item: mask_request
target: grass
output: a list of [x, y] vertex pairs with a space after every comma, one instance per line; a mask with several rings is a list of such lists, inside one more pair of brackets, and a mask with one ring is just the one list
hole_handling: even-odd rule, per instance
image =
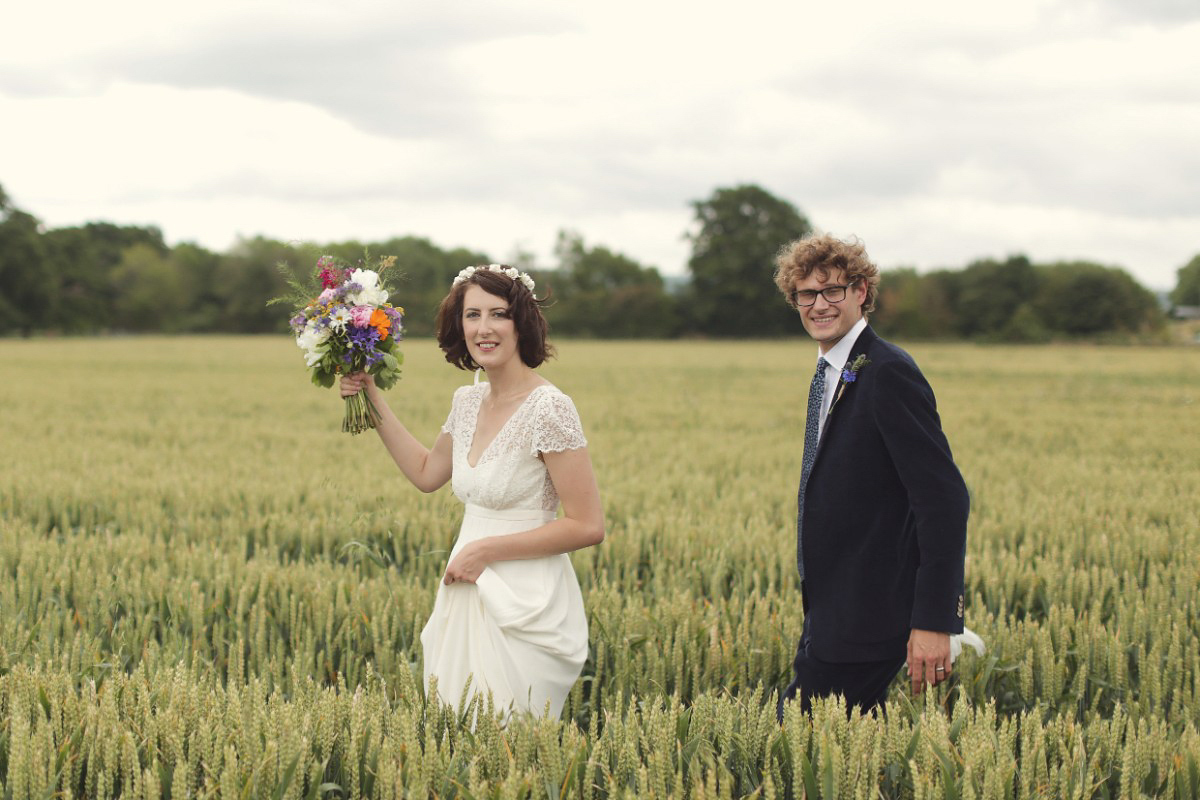
[[[967, 573], [967, 623], [988, 641], [988, 654], [959, 661], [954, 688], [913, 699], [898, 680], [886, 720], [846, 720], [832, 700], [808, 717], [774, 723], [772, 693], [785, 683], [801, 621], [794, 572], [792, 517], [812, 345], [807, 342], [559, 342], [560, 357], [542, 369], [579, 407], [605, 504], [609, 539], [573, 557], [591, 619], [592, 655], [560, 721], [470, 722], [424, 698], [417, 641], [461, 513], [449, 489], [423, 496], [405, 482], [373, 435], [342, 435], [340, 399], [308, 383], [299, 351], [284, 337], [0, 340], [3, 461], [0, 468], [0, 777], [4, 796], [548, 796], [856, 796], [871, 797], [1194, 796], [1200, 792], [1200, 560], [1199, 352], [1187, 348], [910, 346], [937, 393], [943, 424], [972, 494]], [[471, 378], [446, 364], [432, 341], [406, 343], [405, 376], [388, 400], [419, 438], [431, 444], [456, 387]]]

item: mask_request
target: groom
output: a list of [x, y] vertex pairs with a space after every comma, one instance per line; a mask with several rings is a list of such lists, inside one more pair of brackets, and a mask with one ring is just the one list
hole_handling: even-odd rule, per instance
[[805, 620], [794, 664], [794, 678], [781, 697], [779, 708], [797, 697], [807, 713], [814, 697], [843, 694], [849, 707], [865, 711], [883, 703], [893, 677], [906, 662], [914, 693], [943, 682], [951, 671], [950, 634], [963, 631], [965, 539], [969, 502], [966, 488], [941, 428], [932, 390], [909, 354], [876, 336], [865, 317], [873, 309], [880, 275], [861, 244], [819, 235], [788, 243], [776, 259], [775, 281], [820, 349], [818, 363], [810, 389], [798, 501], [797, 556]]

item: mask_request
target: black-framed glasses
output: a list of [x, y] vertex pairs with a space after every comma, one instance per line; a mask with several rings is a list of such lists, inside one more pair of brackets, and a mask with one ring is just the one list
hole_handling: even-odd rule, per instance
[[845, 299], [848, 288], [857, 281], [851, 281], [843, 285], [832, 285], [819, 290], [797, 290], [793, 289], [790, 293], [790, 298], [793, 304], [798, 307], [810, 307], [814, 305], [818, 295], [823, 296], [826, 301], [831, 304], [838, 303]]

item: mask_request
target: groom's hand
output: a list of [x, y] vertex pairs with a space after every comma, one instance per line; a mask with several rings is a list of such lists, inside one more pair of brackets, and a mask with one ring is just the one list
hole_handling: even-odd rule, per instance
[[919, 694], [927, 682], [931, 686], [937, 686], [949, 676], [951, 671], [950, 644], [950, 635], [946, 633], [913, 629], [908, 640], [907, 653], [907, 668], [914, 694]]

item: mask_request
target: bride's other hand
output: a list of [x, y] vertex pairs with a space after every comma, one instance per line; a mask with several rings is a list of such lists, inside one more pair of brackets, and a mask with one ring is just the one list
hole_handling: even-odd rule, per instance
[[443, 581], [447, 585], [460, 582], [474, 584], [481, 573], [493, 560], [487, 553], [487, 539], [480, 539], [465, 545], [462, 549], [451, 561], [446, 570]]
[[343, 375], [340, 380], [340, 392], [342, 397], [349, 397], [357, 394], [369, 385], [374, 385], [373, 377], [362, 371]]

